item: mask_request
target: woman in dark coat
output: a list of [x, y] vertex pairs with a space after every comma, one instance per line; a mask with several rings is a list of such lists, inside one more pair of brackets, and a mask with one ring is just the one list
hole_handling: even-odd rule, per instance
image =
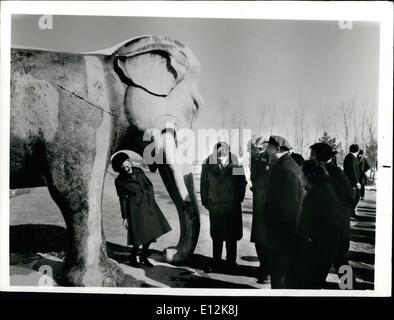
[[293, 265], [292, 269], [294, 273], [290, 280], [290, 287], [304, 289], [322, 289], [331, 266], [337, 257], [346, 232], [343, 227], [341, 209], [341, 203], [329, 181], [329, 176], [323, 164], [314, 160], [308, 160], [303, 163], [304, 184], [307, 190], [300, 215], [297, 230], [295, 254], [293, 260]]
[[132, 253], [130, 259], [130, 265], [137, 266], [136, 256], [140, 245], [142, 245], [140, 257], [140, 263], [147, 266], [153, 266], [147, 258], [149, 245], [162, 235], [170, 231], [171, 229], [168, 223], [155, 200], [153, 186], [149, 179], [145, 175], [142, 169], [137, 167], [133, 167], [129, 160], [129, 156], [122, 152], [115, 155], [112, 160], [112, 166], [115, 171], [120, 173], [115, 180], [116, 191], [119, 197], [123, 222], [124, 227], [128, 230], [127, 237], [127, 245], [132, 246]]
[[213, 241], [213, 264], [207, 271], [212, 271], [219, 268], [221, 260], [223, 242], [226, 241], [227, 260], [229, 268], [234, 268], [236, 265], [236, 242], [242, 238], [242, 215], [241, 204], [245, 195], [246, 180], [242, 166], [239, 166], [237, 158], [234, 154], [230, 153], [230, 149], [227, 143], [219, 142], [215, 147], [214, 152], [206, 160], [202, 167], [200, 192], [201, 194], [202, 205], [209, 210], [210, 226], [210, 234]]

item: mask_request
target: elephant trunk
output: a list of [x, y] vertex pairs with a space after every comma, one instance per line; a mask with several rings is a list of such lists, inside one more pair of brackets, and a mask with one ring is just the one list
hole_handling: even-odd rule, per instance
[[200, 229], [200, 219], [196, 196], [195, 195], [192, 165], [176, 164], [176, 154], [177, 150], [174, 135], [168, 132], [164, 132], [157, 141], [157, 145], [159, 152], [163, 152], [163, 158], [165, 163], [158, 165], [159, 172], [166, 187], [171, 197], [175, 204], [178, 213], [180, 225], [180, 237], [178, 243], [175, 247], [170, 247], [164, 250], [164, 254], [168, 262], [175, 263], [180, 263], [186, 260], [193, 253], [197, 243]]

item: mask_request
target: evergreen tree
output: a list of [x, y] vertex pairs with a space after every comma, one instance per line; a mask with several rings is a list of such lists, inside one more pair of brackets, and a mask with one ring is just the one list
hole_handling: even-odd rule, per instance
[[325, 130], [323, 134], [318, 140], [318, 142], [323, 143], [325, 143], [331, 146], [332, 150], [337, 152], [337, 161], [338, 165], [342, 165], [345, 155], [343, 150], [341, 142], [337, 142], [336, 138], [335, 137], [331, 137]]

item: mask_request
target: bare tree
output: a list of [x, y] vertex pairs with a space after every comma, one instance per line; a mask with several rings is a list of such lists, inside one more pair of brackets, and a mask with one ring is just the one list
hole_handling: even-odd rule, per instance
[[226, 120], [226, 114], [228, 114], [229, 110], [229, 103], [228, 99], [223, 97], [219, 97], [219, 102], [220, 110], [222, 117], [222, 122], [221, 127], [224, 128], [225, 128]]
[[344, 134], [345, 146], [346, 153], [347, 152], [349, 148], [350, 130], [350, 123], [352, 114], [352, 110], [350, 107], [347, 111], [345, 102], [342, 102], [341, 107], [342, 105], [342, 114]]
[[266, 104], [262, 102], [258, 102], [256, 106], [258, 117], [257, 128], [257, 132], [258, 136], [261, 136], [262, 134], [262, 129], [265, 127], [266, 123], [266, 117], [268, 113], [268, 108]]
[[368, 132], [368, 142], [365, 149], [366, 156], [371, 166], [370, 178], [374, 179], [375, 175], [375, 171], [377, 170], [377, 153], [378, 143], [376, 135], [375, 126], [375, 118], [373, 112], [367, 119], [366, 124]]
[[305, 116], [306, 102], [302, 100], [299, 100], [297, 108], [295, 108], [294, 113], [293, 121], [294, 137], [294, 147], [295, 151], [299, 152], [302, 154], [304, 153], [305, 141]]
[[358, 117], [357, 111], [358, 107], [357, 106], [356, 99], [357, 98], [353, 97], [350, 103], [350, 107], [352, 118], [353, 116], [353, 128], [354, 132], [353, 139], [353, 143], [359, 144], [358, 143], [358, 120], [357, 115]]
[[361, 138], [363, 149], [365, 149], [367, 144], [366, 140], [365, 131], [366, 124], [367, 118], [366, 119], [367, 113], [367, 103], [365, 98], [364, 100], [363, 107], [361, 113]]

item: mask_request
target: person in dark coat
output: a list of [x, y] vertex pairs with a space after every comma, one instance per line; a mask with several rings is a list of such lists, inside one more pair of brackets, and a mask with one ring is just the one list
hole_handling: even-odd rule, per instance
[[293, 150], [290, 150], [289, 153], [290, 155], [301, 168], [303, 161], [304, 163], [304, 159], [302, 155], [297, 153], [293, 152]]
[[356, 208], [360, 198], [360, 191], [361, 187], [360, 180], [360, 170], [358, 161], [357, 157], [359, 150], [359, 146], [356, 144], [352, 144], [349, 149], [349, 154], [345, 157], [343, 165], [345, 173], [353, 189], [353, 204], [351, 212], [351, 217], [357, 220]]
[[324, 287], [325, 281], [331, 266], [338, 254], [339, 245], [342, 241], [345, 232], [341, 220], [342, 213], [338, 209], [341, 205], [335, 191], [329, 182], [329, 175], [323, 163], [313, 160], [306, 160], [302, 167], [304, 183], [307, 191], [302, 207], [297, 228], [297, 237], [292, 266], [292, 275], [289, 282], [291, 288], [306, 289], [320, 289]]
[[256, 252], [260, 263], [257, 278], [259, 283], [265, 283], [270, 281], [266, 251], [266, 246], [267, 242], [266, 237], [267, 232], [266, 229], [266, 217], [265, 212], [263, 209], [269, 176], [270, 163], [266, 153], [267, 143], [264, 143], [262, 136], [251, 141], [250, 151], [251, 157], [251, 176], [250, 176], [252, 185], [251, 190], [253, 193], [253, 215], [251, 233], [251, 242], [255, 243]]
[[266, 212], [267, 222], [266, 228], [267, 232], [267, 253], [269, 266], [269, 270], [271, 275], [271, 288], [285, 288], [290, 269], [291, 258], [294, 245], [296, 226], [304, 195], [304, 189], [302, 185], [301, 174], [301, 169], [288, 153], [291, 148], [287, 140], [279, 136], [271, 136], [268, 141], [267, 153], [272, 161], [275, 161], [270, 172], [265, 201], [264, 208]]
[[115, 155], [112, 160], [112, 166], [114, 171], [120, 173], [115, 180], [116, 191], [119, 198], [123, 223], [124, 227], [128, 230], [127, 235], [127, 245], [132, 246], [132, 250], [129, 263], [133, 266], [138, 266], [136, 256], [140, 245], [143, 245], [139, 259], [141, 264], [147, 266], [152, 266], [147, 257], [150, 244], [162, 235], [170, 231], [171, 228], [155, 200], [153, 186], [149, 179], [146, 176], [141, 168], [132, 166], [129, 157], [126, 153], [120, 152]]
[[201, 181], [200, 189], [202, 205], [209, 210], [210, 228], [210, 233], [213, 243], [213, 263], [206, 271], [210, 272], [219, 270], [221, 267], [221, 261], [223, 242], [226, 242], [227, 261], [227, 265], [230, 270], [236, 268], [236, 261], [237, 241], [242, 238], [242, 215], [241, 204], [245, 195], [246, 179], [244, 174], [243, 167], [238, 164], [238, 160], [236, 156], [230, 152], [230, 148], [228, 144], [224, 142], [220, 142], [215, 145], [214, 151], [204, 162], [202, 166]]
[[330, 145], [323, 143], [314, 143], [310, 148], [310, 159], [323, 162], [329, 175], [329, 182], [332, 186], [341, 204], [340, 210], [342, 213], [342, 218], [343, 228], [345, 231], [343, 242], [340, 246], [341, 250], [338, 251], [338, 256], [334, 264], [334, 266], [338, 272], [341, 265], [349, 265], [347, 257], [347, 253], [349, 249], [350, 235], [350, 214], [353, 207], [353, 190], [348, 179], [340, 167], [339, 167], [332, 161], [335, 154]]
[[367, 178], [366, 173], [371, 167], [367, 159], [367, 158], [364, 157], [363, 150], [359, 150], [358, 156], [357, 157], [359, 162], [360, 176], [360, 182], [361, 186], [360, 191], [360, 199], [363, 200], [365, 195], [365, 187], [367, 183], [368, 179]]

